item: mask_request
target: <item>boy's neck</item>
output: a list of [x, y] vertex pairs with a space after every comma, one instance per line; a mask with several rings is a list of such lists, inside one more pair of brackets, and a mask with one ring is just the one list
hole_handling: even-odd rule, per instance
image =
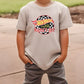
[[52, 0], [35, 0], [35, 4], [36, 2], [37, 4], [45, 6], [52, 3]]

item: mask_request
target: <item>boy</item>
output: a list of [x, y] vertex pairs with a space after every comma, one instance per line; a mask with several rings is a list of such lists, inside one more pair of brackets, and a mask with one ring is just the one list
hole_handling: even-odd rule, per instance
[[64, 65], [63, 63], [67, 55], [68, 43], [68, 27], [70, 27], [72, 26], [72, 22], [68, 7], [67, 7], [61, 3], [57, 1], [47, 0], [36, 0], [28, 3], [28, 4], [21, 8], [19, 13], [17, 26], [16, 27], [18, 31], [17, 32], [17, 44], [19, 56], [24, 63], [25, 65], [25, 77], [24, 84], [41, 84], [41, 79], [43, 74], [46, 73], [48, 74], [49, 82], [51, 84], [68, 84], [67, 79], [66, 81], [65, 74]]

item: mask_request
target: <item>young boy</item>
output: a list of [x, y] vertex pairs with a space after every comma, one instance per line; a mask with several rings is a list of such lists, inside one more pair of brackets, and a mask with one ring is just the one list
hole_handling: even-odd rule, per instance
[[19, 13], [17, 26], [16, 27], [18, 31], [17, 32], [17, 43], [18, 51], [20, 59], [24, 62], [25, 66], [25, 75], [24, 84], [41, 84], [41, 79], [43, 74], [46, 73], [48, 74], [49, 82], [51, 84], [68, 84], [68, 83], [65, 77], [65, 72], [64, 65], [63, 63], [67, 55], [68, 43], [69, 38], [68, 33], [68, 28], [72, 26], [73, 23], [72, 22], [70, 14], [68, 7], [57, 1], [47, 0], [36, 0], [28, 3], [28, 4], [21, 8]]

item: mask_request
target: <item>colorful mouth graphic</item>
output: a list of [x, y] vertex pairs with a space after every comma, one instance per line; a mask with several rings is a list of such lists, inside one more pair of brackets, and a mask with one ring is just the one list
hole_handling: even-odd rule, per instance
[[51, 33], [49, 32], [54, 32], [55, 28], [54, 27], [54, 22], [50, 16], [46, 15], [41, 15], [43, 16], [39, 16], [35, 21], [32, 21], [35, 27], [35, 31], [41, 33], [39, 34], [44, 34], [45, 35]]

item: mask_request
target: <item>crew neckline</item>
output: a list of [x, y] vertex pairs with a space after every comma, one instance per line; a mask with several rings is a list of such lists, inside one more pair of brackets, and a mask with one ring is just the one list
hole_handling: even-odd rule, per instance
[[43, 6], [45, 7], [39, 5], [36, 3], [34, 2], [36, 1], [32, 1], [36, 7], [43, 9], [49, 8], [53, 6], [54, 5], [56, 1], [53, 1], [53, 3], [47, 6]]

